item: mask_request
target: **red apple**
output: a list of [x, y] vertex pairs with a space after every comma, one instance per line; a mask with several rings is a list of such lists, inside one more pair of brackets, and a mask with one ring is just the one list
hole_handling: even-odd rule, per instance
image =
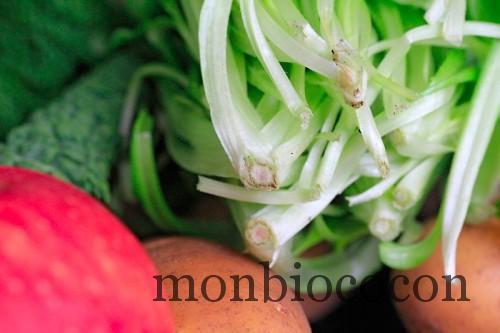
[[152, 302], [156, 292], [154, 276], [158, 272], [138, 241], [122, 224], [119, 220], [97, 201], [76, 187], [44, 174], [15, 167], [0, 167], [0, 332], [16, 333], [21, 332], [172, 332], [171, 317], [166, 303]]

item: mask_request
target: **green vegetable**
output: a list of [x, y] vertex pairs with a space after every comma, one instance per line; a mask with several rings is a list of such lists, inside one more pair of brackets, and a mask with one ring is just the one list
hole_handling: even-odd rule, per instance
[[500, 74], [500, 43], [496, 43], [492, 48], [473, 96], [470, 111], [464, 125], [450, 171], [444, 199], [439, 218], [439, 223], [442, 223], [443, 233], [443, 252], [445, 268], [445, 275], [455, 276], [455, 260], [458, 238], [464, 222], [480, 167], [500, 113], [500, 82], [498, 78]]
[[75, 72], [79, 64], [92, 62], [107, 51], [106, 40], [110, 27], [109, 13], [111, 8], [102, 1], [94, 0], [59, 1], [55, 0], [42, 1], [16, 0], [6, 0], [0, 2], [0, 48], [2, 54], [0, 61], [0, 137], [4, 136], [8, 130], [22, 121], [29, 111], [44, 104], [59, 93], [60, 89]]
[[[166, 113], [164, 130], [170, 155], [180, 166], [199, 175], [198, 190], [228, 199], [235, 220], [249, 252], [259, 259], [272, 262], [276, 271], [290, 276], [292, 264], [304, 250], [324, 241], [332, 243], [332, 250], [326, 255], [302, 261], [302, 275], [325, 274], [333, 278], [343, 274], [355, 273], [363, 276], [378, 268], [382, 262], [395, 268], [410, 268], [421, 263], [431, 255], [441, 236], [446, 244], [446, 272], [452, 272], [454, 245], [471, 200], [476, 208], [489, 203], [498, 174], [498, 158], [492, 155], [491, 141], [499, 110], [496, 81], [498, 52], [494, 39], [500, 39], [500, 25], [467, 19], [479, 17], [464, 0], [405, 1], [311, 0], [205, 0], [202, 7], [199, 0], [188, 0], [181, 3], [162, 1], [166, 18], [176, 24], [164, 33], [172, 35], [159, 50], [166, 49], [170, 40], [183, 39], [184, 47], [175, 53], [178, 59], [166, 64], [170, 72], [183, 73], [190, 82], [165, 77], [158, 81], [160, 99]], [[440, 220], [429, 237], [420, 242], [416, 218], [428, 194], [439, 177], [448, 171], [448, 161], [454, 156]], [[352, 230], [335, 220], [351, 221]], [[488, 125], [478, 121], [483, 116]]]
[[127, 56], [119, 56], [102, 65], [94, 71], [76, 83], [56, 100], [46, 107], [35, 112], [28, 121], [10, 132], [5, 143], [0, 149], [0, 163], [26, 167], [49, 173], [73, 183], [93, 195], [107, 202], [110, 198], [109, 179], [110, 168], [118, 153], [120, 140], [118, 128], [123, 100], [129, 79], [138, 63], [134, 58]]
[[499, 216], [500, 210], [495, 205], [495, 200], [500, 201], [496, 198], [499, 185], [500, 187], [500, 149], [498, 149], [497, 145], [500, 140], [500, 122], [498, 119], [493, 133], [475, 183], [467, 218], [467, 221], [473, 223], [483, 222], [491, 216]]
[[162, 190], [155, 162], [155, 158], [153, 148], [153, 133], [154, 123], [152, 117], [145, 111], [139, 112], [139, 114], [133, 126], [132, 137], [130, 148], [131, 154], [130, 154], [132, 181], [135, 194], [152, 220], [162, 231], [179, 233], [192, 236], [201, 237], [220, 242], [235, 248], [241, 248], [241, 239], [234, 236], [236, 232], [234, 225], [223, 221], [195, 221], [181, 218], [172, 211], [165, 199]]
[[498, 14], [497, 14], [500, 9], [500, 6], [497, 0], [468, 0], [467, 3], [472, 19], [480, 21], [488, 21], [496, 23], [500, 23], [500, 18]]

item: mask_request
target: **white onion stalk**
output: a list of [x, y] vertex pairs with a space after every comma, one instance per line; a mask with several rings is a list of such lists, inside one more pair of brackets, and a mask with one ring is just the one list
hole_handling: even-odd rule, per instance
[[346, 198], [348, 201], [350, 206], [352, 206], [367, 202], [375, 199], [381, 196], [399, 180], [404, 175], [410, 170], [414, 168], [418, 164], [418, 160], [409, 160], [399, 165], [394, 165], [393, 170], [390, 176], [384, 179], [372, 187], [361, 193], [353, 196], [349, 196]]
[[256, 12], [254, 0], [239, 0], [246, 31], [255, 51], [258, 55], [260, 59], [281, 95], [283, 103], [287, 105], [288, 110], [293, 114], [299, 116], [301, 120], [303, 128], [307, 128], [312, 114], [311, 110], [301, 98], [295, 89], [276, 58], [263, 33]]
[[[406, 53], [404, 46], [423, 42], [432, 44], [442, 38], [441, 31], [438, 26], [428, 25], [423, 25], [407, 31], [401, 38], [390, 40], [385, 40], [374, 44], [363, 50], [362, 55], [366, 57], [370, 57], [376, 54], [390, 49], [394, 54], [389, 57], [388, 53], [383, 59], [387, 62], [389, 61], [384, 58], [391, 58], [390, 63], [396, 64], [403, 58]], [[491, 23], [489, 22], [467, 21], [464, 23], [463, 34], [465, 36], [471, 36], [500, 39], [500, 24]], [[390, 75], [393, 71], [389, 70], [384, 73], [386, 75]], [[402, 53], [397, 51], [403, 51]]]
[[446, 41], [454, 45], [460, 45], [462, 41], [464, 28], [466, 5], [466, 0], [434, 0], [431, 4], [426, 13], [425, 18], [428, 23], [432, 25], [435, 25], [439, 23], [443, 23], [442, 28], [442, 35]]
[[[313, 183], [313, 179], [319, 167], [321, 160], [322, 155], [324, 150], [328, 143], [326, 139], [318, 138], [317, 142], [315, 142], [309, 152], [305, 163], [302, 169], [298, 183], [300, 188], [311, 188]], [[320, 132], [321, 133], [330, 133], [334, 125], [335, 120], [340, 110], [340, 106], [334, 106], [334, 111], [329, 114], [324, 123]]]
[[445, 40], [452, 44], [457, 46], [461, 44], [463, 39], [465, 18], [466, 14], [466, 0], [455, 0], [449, 2], [447, 11], [444, 17], [443, 26], [443, 36]]
[[404, 215], [401, 211], [396, 209], [386, 197], [382, 197], [376, 200], [375, 209], [369, 223], [370, 232], [377, 238], [383, 241], [390, 241], [396, 238], [401, 233], [402, 227], [402, 223]]
[[452, 1], [448, 0], [433, 0], [431, 4], [427, 10], [424, 17], [426, 21], [430, 24], [436, 24], [442, 20], [444, 16], [449, 3]]
[[414, 206], [423, 196], [429, 180], [434, 172], [436, 167], [442, 158], [441, 154], [427, 158], [405, 175], [395, 187], [392, 193], [393, 197], [393, 203], [395, 207], [401, 210], [408, 210]]
[[[247, 219], [241, 223], [248, 251], [261, 260], [272, 260], [277, 258], [280, 247], [293, 237], [328, 206], [332, 200], [359, 177], [355, 167], [366, 151], [366, 147], [359, 135], [353, 135], [344, 147], [333, 177], [331, 184], [322, 191], [318, 199], [308, 203], [297, 204], [292, 206], [267, 206], [258, 210]], [[382, 135], [386, 135], [398, 128], [427, 115], [447, 105], [452, 99], [454, 87], [435, 92], [416, 101], [403, 113], [390, 118], [384, 113], [377, 116], [376, 123]]]
[[218, 196], [223, 198], [241, 201], [271, 205], [286, 205], [297, 204], [315, 200], [316, 198], [316, 192], [304, 189], [292, 190], [277, 190], [272, 192], [247, 189], [243, 187], [212, 179], [200, 176], [197, 186], [197, 189], [202, 192]]
[[488, 144], [492, 135], [494, 127], [500, 115], [500, 79], [500, 44], [497, 43], [490, 53], [488, 61], [484, 67], [474, 95], [471, 108], [453, 160], [449, 177], [447, 182], [446, 193], [440, 215], [442, 223], [442, 231], [444, 266], [445, 275], [455, 276], [456, 249], [458, 238], [465, 219], [475, 181]]
[[370, 107], [366, 106], [363, 106], [356, 110], [356, 114], [360, 130], [365, 143], [367, 146], [369, 151], [373, 157], [380, 171], [381, 176], [384, 178], [389, 176], [390, 170], [389, 162], [383, 141], [374, 120]]
[[267, 13], [266, 9], [257, 3], [257, 13], [264, 33], [274, 45], [295, 62], [300, 64], [322, 75], [335, 81], [339, 87], [345, 99], [346, 103], [354, 107], [359, 107], [365, 104], [365, 98], [367, 87], [367, 74], [361, 67], [359, 61], [355, 61], [353, 51], [348, 45], [346, 41], [341, 39], [334, 46], [334, 59], [325, 58], [321, 53], [302, 44], [297, 39], [290, 35]]
[[265, 138], [259, 137], [257, 124], [251, 123], [238, 108], [231, 89], [228, 66], [228, 55], [227, 34], [228, 22], [232, 4], [232, 0], [208, 0], [203, 4], [200, 20], [199, 38], [201, 67], [205, 91], [210, 108], [212, 123], [228, 157], [245, 185], [252, 188], [258, 188], [273, 189], [277, 187], [276, 180], [276, 171], [273, 161], [268, 158], [271, 148], [266, 142]]

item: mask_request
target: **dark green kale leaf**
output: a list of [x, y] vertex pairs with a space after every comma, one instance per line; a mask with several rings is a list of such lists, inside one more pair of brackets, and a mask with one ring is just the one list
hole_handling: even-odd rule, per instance
[[103, 0], [75, 0], [71, 1], [53, 0], [36, 1], [28, 0], [1, 0], [0, 5], [0, 73], [0, 138], [6, 134], [8, 130], [21, 122], [29, 111], [42, 105], [58, 94], [62, 86], [74, 75], [79, 64], [91, 62], [100, 57], [106, 52], [106, 40], [111, 29], [110, 18], [110, 8]]
[[79, 81], [59, 98], [46, 107], [35, 112], [28, 121], [10, 132], [5, 145], [0, 148], [0, 163], [26, 167], [48, 173], [73, 183], [103, 201], [108, 201], [110, 197], [109, 183], [108, 179], [111, 166], [116, 157], [119, 147], [120, 138], [118, 127], [124, 96], [129, 79], [137, 65], [137, 61], [133, 58], [122, 55], [100, 66], [93, 72]]

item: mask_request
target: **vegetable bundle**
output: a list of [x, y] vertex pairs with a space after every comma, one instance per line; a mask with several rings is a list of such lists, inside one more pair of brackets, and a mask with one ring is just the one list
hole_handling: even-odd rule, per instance
[[[490, 216], [495, 210], [491, 203], [499, 182], [499, 155], [494, 146], [500, 109], [499, 89], [500, 61], [500, 25], [485, 21], [480, 2], [470, 3], [466, 12], [466, 1], [434, 1], [427, 6], [381, 1], [341, 1], [191, 0], [178, 3], [162, 2], [168, 19], [174, 23], [185, 45], [173, 67], [164, 67], [158, 84], [167, 119], [167, 146], [172, 157], [181, 166], [200, 175], [198, 190], [227, 199], [247, 248], [257, 258], [271, 262], [275, 271], [288, 276], [296, 260], [302, 263], [302, 274], [309, 276], [323, 274], [333, 279], [349, 273], [359, 279], [377, 269], [381, 262], [396, 268], [409, 268], [418, 265], [431, 255], [439, 239], [444, 241], [445, 274], [454, 274], [454, 257], [456, 242], [470, 205], [470, 218], [474, 221], [474, 207], [487, 207]], [[438, 221], [430, 236], [419, 242], [420, 232], [417, 216], [431, 189], [450, 170]], [[329, 254], [313, 259], [298, 258], [302, 252], [324, 241], [333, 245]], [[189, 54], [192, 63], [183, 60]]]

